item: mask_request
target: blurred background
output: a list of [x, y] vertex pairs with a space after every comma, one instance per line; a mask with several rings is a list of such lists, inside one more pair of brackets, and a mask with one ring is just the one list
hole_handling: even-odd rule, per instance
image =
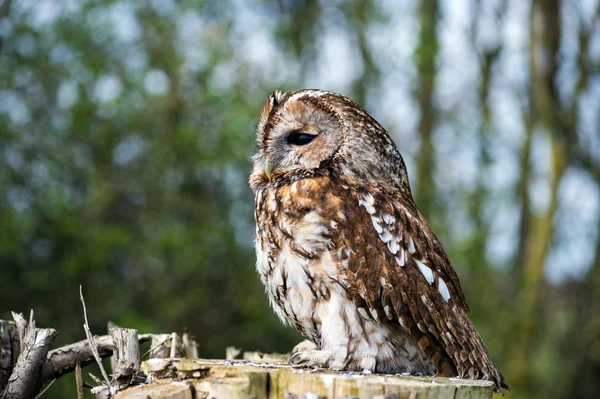
[[[145, 332], [191, 331], [199, 343], [200, 356], [222, 358], [228, 344], [251, 350], [288, 352], [301, 338], [292, 328], [284, 328], [270, 309], [254, 267], [253, 198], [247, 184], [257, 118], [270, 89], [319, 88], [341, 92], [357, 100], [388, 129], [405, 158], [416, 201], [453, 260], [472, 310], [471, 316], [512, 388], [509, 398], [592, 397], [600, 391], [600, 0], [352, 0], [348, 1], [236, 0], [0, 0], [0, 318], [10, 319], [10, 312], [35, 310], [38, 325], [59, 329], [56, 346], [84, 339], [78, 289], [82, 283], [93, 333], [105, 334], [107, 320]], [[47, 398], [74, 397], [74, 377], [66, 376], [45, 393]]]

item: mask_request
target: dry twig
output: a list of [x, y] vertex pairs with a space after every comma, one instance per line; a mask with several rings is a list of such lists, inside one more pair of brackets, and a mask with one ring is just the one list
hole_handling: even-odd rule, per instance
[[86, 306], [82, 291], [82, 287], [80, 284], [80, 299], [82, 303], [84, 315], [84, 325], [83, 325], [90, 348], [95, 359], [99, 367], [105, 382], [106, 386], [110, 389], [110, 381], [101, 360], [88, 323]]
[[44, 387], [44, 388], [41, 392], [36, 395], [35, 399], [37, 399], [43, 396], [44, 393], [53, 385], [56, 380], [56, 379], [52, 380]]
[[81, 367], [78, 363], [76, 366], [75, 373], [76, 380], [77, 396], [78, 399], [84, 399], [83, 382], [82, 372]]

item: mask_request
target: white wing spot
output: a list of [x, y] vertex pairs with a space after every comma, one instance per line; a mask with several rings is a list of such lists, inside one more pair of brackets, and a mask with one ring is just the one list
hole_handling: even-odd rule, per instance
[[395, 223], [395, 219], [392, 215], [388, 214], [384, 214], [383, 217], [383, 221], [387, 224], [391, 225]]
[[451, 295], [447, 286], [444, 280], [440, 277], [439, 279], [438, 277], [438, 290], [447, 303], [451, 297]]
[[414, 242], [412, 237], [408, 237], [410, 238], [409, 243], [409, 252], [412, 254], [414, 254], [416, 250], [415, 247]]
[[373, 225], [378, 234], [381, 234], [383, 231], [383, 229], [381, 225], [380, 224], [380, 219], [377, 217], [373, 216], [371, 217], [372, 223]]
[[392, 319], [391, 318], [390, 308], [389, 305], [385, 305], [387, 306], [384, 306], [384, 311], [388, 319]]
[[381, 277], [380, 280], [382, 288], [383, 287], [385, 287], [386, 283], [385, 277]]
[[372, 316], [375, 320], [378, 320], [378, 315], [376, 309], [371, 309], [370, 312]]
[[405, 263], [405, 253], [403, 248], [400, 248], [400, 255], [395, 258], [400, 267], [404, 267]]
[[419, 269], [429, 284], [431, 284], [434, 282], [434, 278], [433, 271], [427, 266], [417, 259], [415, 259]]
[[427, 305], [427, 300], [425, 296], [426, 295], [421, 295], [421, 299], [424, 305]]
[[384, 243], [387, 243], [391, 241], [392, 239], [392, 235], [387, 231], [386, 231], [379, 235], [381, 239]]
[[360, 315], [364, 318], [368, 320], [369, 318], [369, 317], [365, 309], [361, 307], [358, 307], [357, 309]]
[[332, 220], [330, 223], [331, 228], [336, 229], [337, 227], [337, 222], [336, 222]]
[[406, 326], [406, 325], [403, 318], [401, 316], [398, 320], [400, 325], [401, 325], [402, 328], [407, 329]]
[[398, 251], [399, 247], [397, 242], [393, 240], [391, 240], [391, 241], [387, 243], [389, 251], [395, 256]]

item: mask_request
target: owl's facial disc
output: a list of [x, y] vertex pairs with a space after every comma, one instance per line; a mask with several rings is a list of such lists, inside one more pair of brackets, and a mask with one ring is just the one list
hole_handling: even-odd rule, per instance
[[263, 110], [263, 115], [268, 115], [264, 120], [263, 130], [259, 134], [259, 152], [255, 158], [255, 170], [262, 170], [268, 179], [279, 173], [317, 169], [334, 155], [342, 142], [342, 129], [335, 115], [329, 110], [323, 108], [316, 102], [300, 96], [293, 95], [287, 99], [285, 94], [281, 103], [267, 102], [268, 114]]

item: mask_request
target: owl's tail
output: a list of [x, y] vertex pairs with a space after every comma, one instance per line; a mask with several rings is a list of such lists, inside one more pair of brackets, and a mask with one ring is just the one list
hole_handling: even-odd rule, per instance
[[416, 328], [411, 328], [411, 333], [417, 340], [420, 347], [430, 358], [436, 367], [439, 375], [451, 377], [456, 376], [463, 378], [488, 380], [494, 382], [496, 392], [502, 395], [502, 389], [510, 389], [501, 372], [494, 363], [478, 332], [466, 313], [465, 309], [454, 307], [449, 313], [453, 314], [446, 320], [449, 330], [440, 337], [436, 337], [429, 332], [425, 334]]
[[495, 391], [502, 395], [502, 389], [510, 389], [498, 367], [494, 363], [483, 341], [475, 327], [464, 311], [460, 310], [465, 331], [465, 337], [463, 342], [458, 351], [454, 352], [452, 358], [455, 362], [459, 377], [464, 378], [492, 380], [496, 384]]

